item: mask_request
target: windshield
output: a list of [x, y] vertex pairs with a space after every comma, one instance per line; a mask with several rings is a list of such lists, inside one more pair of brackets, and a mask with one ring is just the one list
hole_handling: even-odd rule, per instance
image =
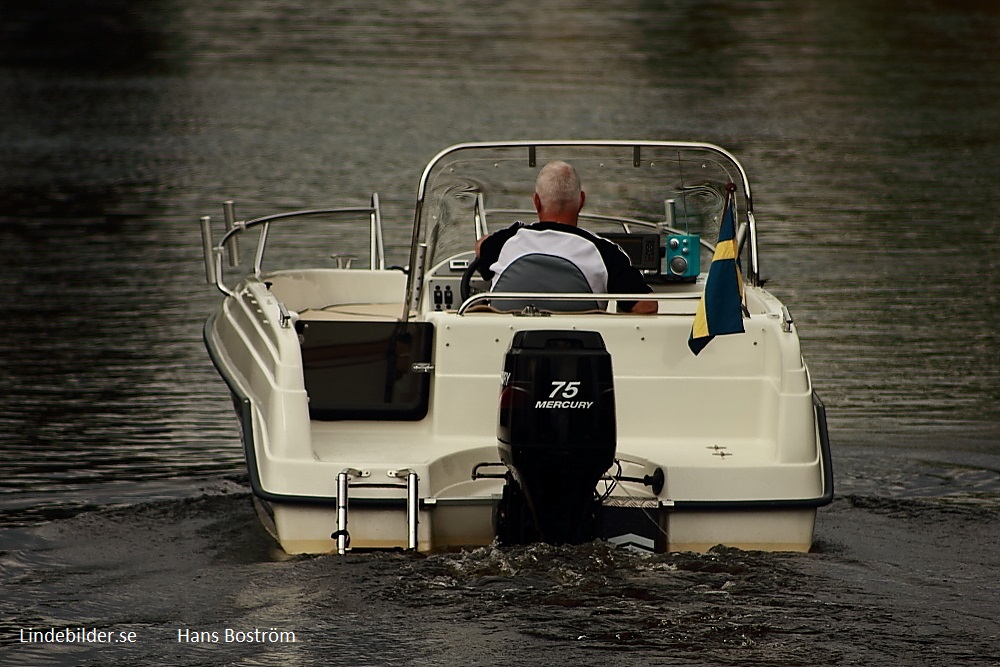
[[[579, 225], [594, 232], [651, 231], [663, 233], [667, 225], [677, 232], [697, 234], [714, 245], [723, 210], [726, 183], [736, 184], [737, 221], [744, 221], [750, 205], [748, 187], [742, 169], [725, 151], [708, 145], [662, 143], [610, 142], [586, 145], [576, 144], [523, 143], [500, 145], [471, 144], [443, 151], [424, 173], [421, 193], [424, 205], [418, 208], [414, 240], [427, 244], [427, 267], [472, 249], [479, 233], [496, 231], [518, 220], [528, 223], [537, 221], [532, 202], [535, 179], [541, 166], [552, 160], [565, 160], [577, 169], [587, 198]], [[477, 218], [482, 222], [477, 232]]]

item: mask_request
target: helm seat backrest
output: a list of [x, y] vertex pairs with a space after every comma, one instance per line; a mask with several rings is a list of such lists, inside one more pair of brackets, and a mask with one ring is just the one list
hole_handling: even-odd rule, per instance
[[[583, 272], [571, 261], [563, 257], [539, 253], [531, 253], [519, 257], [507, 267], [494, 283], [491, 291], [498, 292], [573, 293], [589, 294], [593, 292]], [[499, 310], [521, 310], [530, 305], [540, 310], [567, 312], [606, 309], [606, 303], [602, 307], [598, 301], [563, 301], [530, 298], [522, 300], [502, 299], [493, 301], [492, 306]]]

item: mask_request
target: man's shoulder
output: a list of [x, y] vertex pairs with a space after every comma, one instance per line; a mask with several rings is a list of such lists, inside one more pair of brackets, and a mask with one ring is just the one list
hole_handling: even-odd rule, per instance
[[525, 227], [524, 223], [520, 221], [516, 221], [508, 227], [500, 229], [486, 236], [483, 240], [483, 246], [499, 249], [506, 241], [512, 237], [521, 229]]

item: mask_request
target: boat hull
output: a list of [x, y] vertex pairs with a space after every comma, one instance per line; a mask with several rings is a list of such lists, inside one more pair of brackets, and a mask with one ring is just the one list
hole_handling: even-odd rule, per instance
[[[633, 523], [654, 519], [663, 535], [659, 541], [637, 533], [621, 532], [611, 540], [639, 550], [666, 552], [705, 552], [720, 545], [746, 550], [808, 552], [812, 546], [817, 509], [799, 509], [731, 511], [670, 511], [664, 507], [662, 518], [647, 510], [645, 516], [633, 519]], [[337, 542], [331, 536], [337, 524], [336, 507], [270, 502], [255, 498], [263, 523], [285, 552], [291, 554], [312, 554], [337, 552]], [[491, 545], [495, 539], [492, 524], [495, 499], [478, 502], [445, 504], [421, 511], [418, 550], [428, 552]], [[399, 549], [406, 545], [406, 529], [404, 508], [352, 507], [350, 511], [351, 550]]]
[[[266, 526], [289, 554], [403, 547], [427, 551], [491, 544], [497, 537], [496, 523], [515, 543], [545, 536], [525, 523], [514, 484], [521, 473], [498, 439], [498, 404], [505, 374], [504, 358], [517, 336], [538, 331], [599, 333], [612, 363], [615, 430], [607, 451], [614, 461], [606, 473], [588, 468], [587, 486], [599, 475], [593, 503], [582, 491], [581, 540], [593, 536], [651, 551], [704, 550], [720, 545], [751, 549], [806, 551], [811, 545], [817, 509], [833, 499], [833, 478], [825, 409], [814, 392], [795, 325], [783, 304], [761, 286], [750, 186], [740, 164], [718, 146], [678, 142], [563, 142], [456, 145], [435, 156], [420, 179], [408, 270], [383, 269], [380, 214], [376, 195], [370, 207], [300, 211], [231, 224], [219, 244], [213, 247], [204, 217], [207, 275], [227, 296], [205, 325], [204, 337], [211, 359], [231, 391], [247, 459], [250, 486]], [[485, 293], [471, 296], [474, 261], [471, 242], [504, 215], [517, 220], [525, 211], [507, 205], [531, 199], [540, 150], [551, 158], [562, 152], [604, 185], [588, 203], [589, 225], [622, 225], [614, 241], [642, 251], [629, 259], [644, 270], [650, 294]], [[369, 217], [372, 244], [369, 269], [303, 267], [264, 272], [261, 264], [268, 225], [293, 217], [360, 212]], [[714, 250], [695, 234], [676, 229], [676, 215], [703, 229], [734, 217], [740, 200], [740, 216], [727, 252], [746, 267], [745, 279], [727, 283], [743, 333], [716, 336], [694, 355], [689, 344], [711, 274], [670, 275], [660, 259], [673, 241], [699, 255]], [[254, 271], [231, 289], [220, 282], [230, 236], [262, 227]], [[534, 410], [569, 410], [586, 377], [543, 377], [530, 404]], [[538, 305], [566, 299], [602, 304], [602, 309], [582, 311], [529, 307], [514, 313], [492, 307], [514, 297]], [[560, 446], [556, 462], [542, 456], [541, 476], [575, 471], [573, 447]], [[655, 301], [657, 311], [647, 316], [618, 311], [618, 301]], [[700, 175], [696, 189], [684, 183], [694, 170]], [[650, 208], [664, 211], [664, 220], [650, 220]], [[540, 500], [525, 490], [525, 507]]]

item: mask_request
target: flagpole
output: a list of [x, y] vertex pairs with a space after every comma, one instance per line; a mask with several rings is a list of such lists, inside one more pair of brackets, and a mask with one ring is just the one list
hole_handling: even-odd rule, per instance
[[[738, 231], [739, 225], [735, 225], [736, 234], [734, 239], [735, 247], [735, 260], [737, 268], [736, 277], [740, 298], [742, 313], [745, 319], [750, 319], [750, 314], [746, 302], [745, 290], [742, 281], [742, 275], [740, 255], [743, 246], [739, 242], [739, 236]], [[732, 206], [734, 222], [735, 224], [737, 218], [735, 202], [737, 187], [734, 182], [730, 182], [725, 185], [726, 195], [726, 199], [723, 211], [730, 211], [729, 207]]]

